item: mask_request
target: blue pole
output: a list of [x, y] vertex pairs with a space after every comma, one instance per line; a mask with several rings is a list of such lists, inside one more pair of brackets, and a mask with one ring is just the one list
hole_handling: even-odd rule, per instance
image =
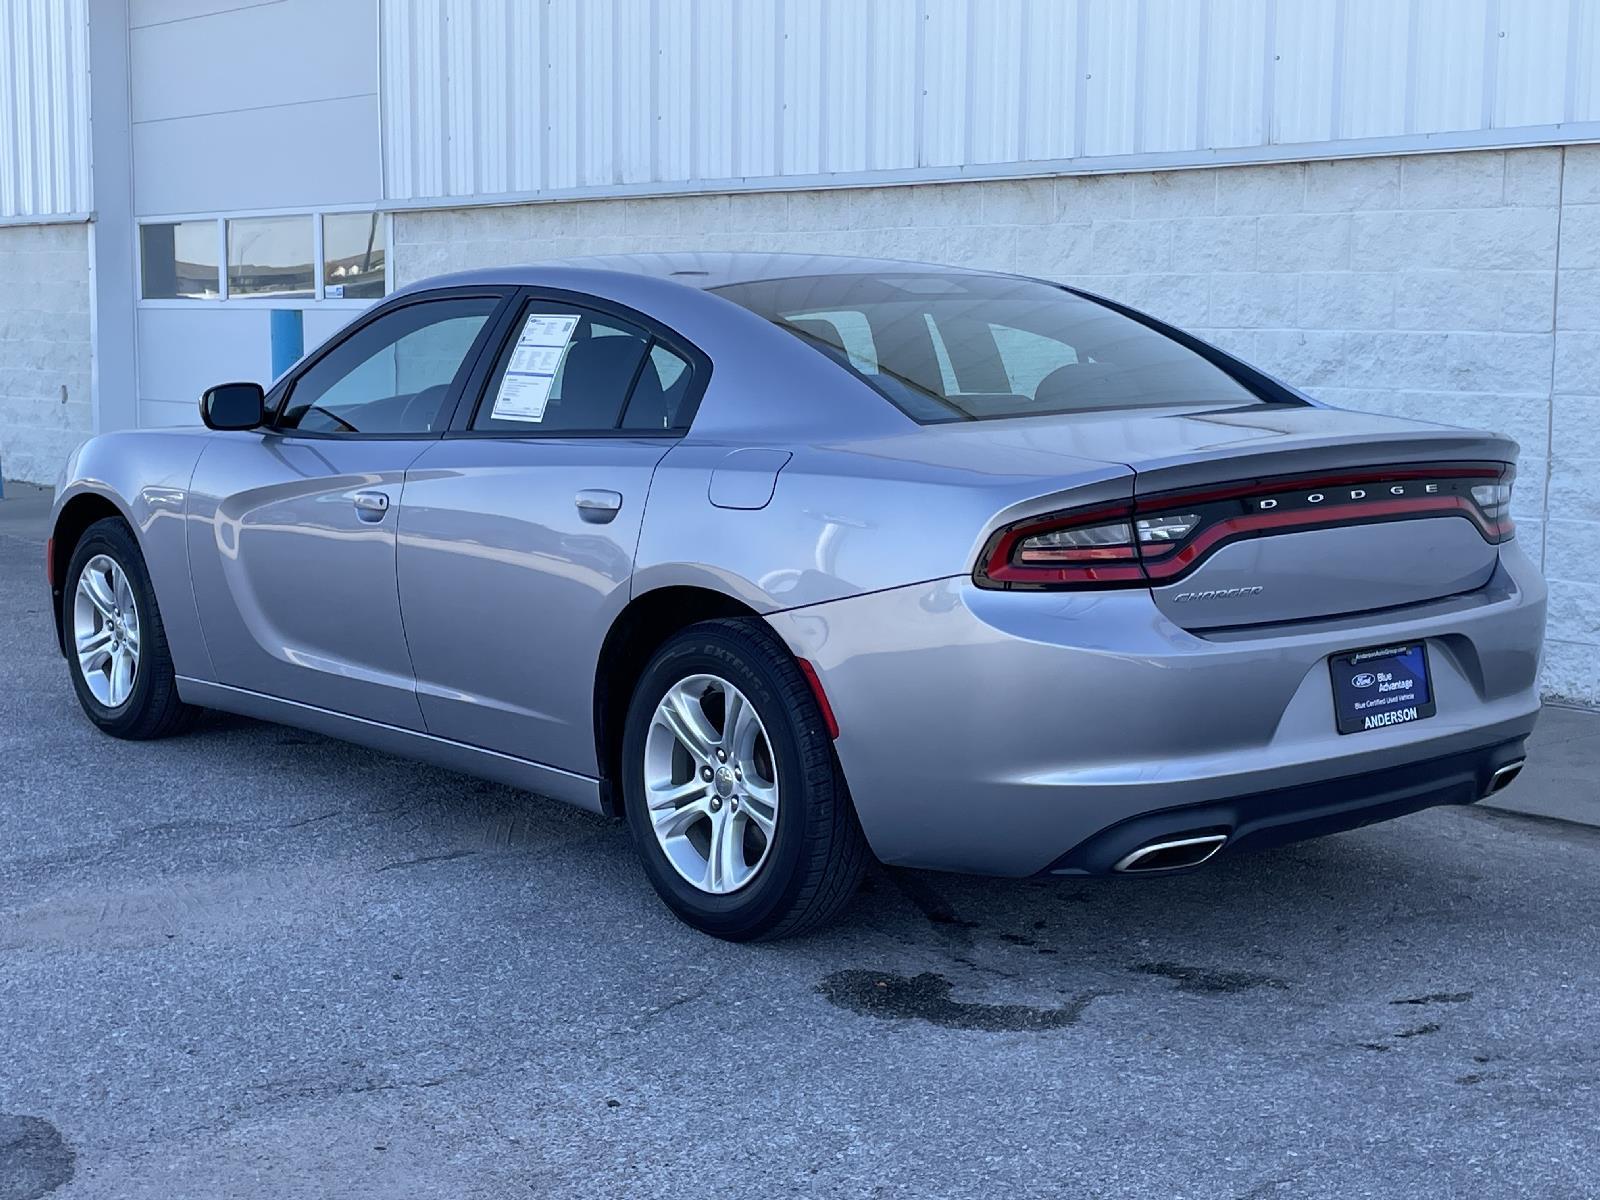
[[303, 315], [302, 310], [288, 309], [274, 309], [270, 311], [271, 357], [271, 376], [277, 378], [298, 360], [304, 352]]

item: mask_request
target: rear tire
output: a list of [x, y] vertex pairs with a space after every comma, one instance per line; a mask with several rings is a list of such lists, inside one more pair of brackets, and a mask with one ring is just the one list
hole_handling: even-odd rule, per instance
[[[622, 779], [626, 817], [647, 876], [661, 898], [682, 921], [701, 931], [729, 941], [774, 939], [811, 932], [837, 915], [853, 897], [870, 855], [815, 697], [787, 647], [761, 622], [746, 618], [698, 623], [675, 635], [658, 650], [641, 676], [628, 711], [623, 740]], [[735, 713], [731, 732], [726, 716]]]
[[74, 550], [64, 579], [62, 623], [69, 667], [79, 702], [88, 718], [103, 732], [122, 739], [139, 740], [159, 738], [179, 732], [190, 723], [197, 711], [179, 699], [169, 647], [146, 565], [130, 528], [119, 518], [105, 518], [88, 527]]

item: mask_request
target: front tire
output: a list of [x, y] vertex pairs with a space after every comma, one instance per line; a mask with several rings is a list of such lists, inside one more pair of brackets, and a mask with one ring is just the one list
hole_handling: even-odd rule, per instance
[[728, 940], [774, 939], [809, 932], [836, 916], [855, 894], [869, 854], [814, 694], [791, 654], [766, 626], [755, 620], [714, 620], [688, 627], [663, 645], [645, 669], [630, 705], [624, 730], [622, 780], [627, 821], [650, 883], [677, 916], [695, 929]]
[[74, 687], [84, 712], [99, 729], [120, 739], [141, 740], [165, 737], [186, 727], [195, 711], [179, 698], [169, 648], [148, 571], [132, 532], [122, 520], [108, 517], [88, 527], [69, 561], [62, 598], [65, 647]]

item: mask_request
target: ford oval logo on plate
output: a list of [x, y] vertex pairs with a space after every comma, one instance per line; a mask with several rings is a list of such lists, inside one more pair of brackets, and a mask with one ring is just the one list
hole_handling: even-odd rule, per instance
[[1373, 686], [1376, 682], [1376, 676], [1370, 673], [1361, 673], [1352, 677], [1350, 681], [1352, 686], [1358, 688], [1365, 688]]

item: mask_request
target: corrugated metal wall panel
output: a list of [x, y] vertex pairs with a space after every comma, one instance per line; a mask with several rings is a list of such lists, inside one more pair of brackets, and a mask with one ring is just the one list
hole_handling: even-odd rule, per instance
[[1076, 154], [1076, 104], [1079, 54], [1077, 0], [1026, 0], [1023, 12], [1023, 78], [1018, 82], [1021, 94], [1022, 156], [1026, 161], [1070, 158]]
[[1484, 64], [1490, 0], [1411, 0], [1417, 11], [1413, 23], [1417, 53], [1413, 55], [1414, 71], [1410, 86], [1414, 97], [1408, 131], [1414, 133], [1469, 129], [1486, 125]]
[[917, 166], [918, 57], [917, 50], [918, 5], [915, 0], [881, 0], [872, 6], [871, 38], [860, 50], [868, 85], [868, 108], [858, 117], [868, 129], [869, 170], [902, 170]]
[[546, 67], [546, 150], [544, 164], [544, 187], [551, 189], [575, 189], [583, 184], [580, 155], [584, 140], [582, 132], [591, 76], [585, 56], [589, 48], [582, 43], [581, 0], [548, 0], [545, 6]]
[[751, 4], [738, 0], [736, 7], [735, 67], [739, 78], [738, 101], [739, 123], [736, 141], [740, 176], [764, 178], [777, 174], [779, 167], [780, 104], [779, 81], [781, 77], [779, 46], [781, 41], [776, 7], [769, 4]]
[[800, 175], [820, 173], [826, 169], [822, 154], [823, 133], [828, 119], [829, 93], [822, 80], [825, 67], [824, 20], [828, 7], [825, 0], [785, 0], [782, 5], [783, 73], [782, 104], [782, 155], [779, 168], [781, 173]]
[[[1360, 151], [1416, 148], [1422, 135], [1600, 121], [1600, 0], [380, 0], [386, 194], [396, 202], [470, 196], [593, 193], [798, 178], [864, 183], [883, 171], [939, 177], [1048, 163], [1056, 169], [1093, 169], [1097, 158], [1137, 167], [1141, 155], [1203, 155], [1212, 150], [1291, 158], [1297, 144], [1327, 155], [1358, 139]], [[73, 108], [56, 81], [36, 86], [34, 60], [13, 53], [0, 74], [0, 91], [30, 116], [36, 103]], [[57, 192], [71, 181], [48, 154], [31, 153], [0, 167], [0, 191]], [[49, 43], [51, 0], [10, 0], [10, 23], [41, 21]]]
[[616, 181], [621, 184], [637, 184], [651, 181], [654, 177], [652, 166], [652, 148], [655, 136], [656, 112], [652, 80], [656, 56], [652, 34], [652, 5], [646, 0], [613, 0], [613, 25], [617, 32], [612, 51], [615, 102], [612, 115], [612, 143], [614, 148]]
[[87, 28], [85, 0], [5, 0], [0, 5], [0, 219], [54, 216], [87, 213], [92, 206], [90, 179]]
[[967, 151], [964, 157], [972, 163], [1012, 162], [1024, 157], [1020, 137], [1021, 100], [1025, 84], [1020, 78], [1026, 59], [1023, 50], [1024, 0], [990, 0], [979, 15], [969, 5], [970, 63], [969, 84], [965, 118]]
[[920, 34], [922, 127], [917, 166], [957, 166], [966, 162], [966, 101], [971, 58], [968, 42], [971, 13], [968, 0], [921, 0], [923, 29]]
[[509, 6], [509, 29], [502, 43], [507, 49], [508, 118], [506, 128], [508, 174], [513, 192], [531, 192], [543, 187], [544, 169], [543, 135], [547, 121], [544, 93], [546, 50], [542, 20], [543, 6], [527, 4], [514, 0]]
[[1204, 49], [1204, 85], [1201, 89], [1202, 145], [1210, 149], [1263, 145], [1267, 139], [1267, 116], [1268, 0], [1210, 0]]
[[734, 146], [734, 122], [742, 108], [741, 98], [736, 94], [733, 27], [736, 5], [728, 0], [697, 0], [692, 7], [694, 64], [684, 82], [692, 92], [692, 111], [699, 112], [697, 158], [691, 165], [691, 177], [732, 178], [740, 174]]
[[656, 154], [656, 178], [661, 181], [681, 181], [693, 178], [692, 81], [694, 72], [693, 35], [694, 0], [657, 0], [655, 31], [658, 67], [655, 89], [659, 133]]
[[1346, 0], [1341, 22], [1338, 66], [1340, 81], [1333, 114], [1335, 138], [1365, 138], [1403, 135], [1406, 130], [1406, 85], [1410, 46], [1411, 6], [1388, 0]]
[[1333, 137], [1333, 104], [1336, 81], [1336, 37], [1339, 0], [1296, 0], [1275, 4], [1273, 82], [1270, 139], [1274, 144], [1325, 141]]
[[1566, 70], [1569, 110], [1566, 119], [1570, 121], [1600, 121], [1600, 71], [1593, 66], [1600, 62], [1600, 6], [1588, 0], [1574, 0]]
[[1569, 21], [1574, 7], [1570, 0], [1501, 0], [1499, 7], [1498, 46], [1494, 114], [1494, 125], [1500, 128], [1558, 123], [1565, 119]]
[[1198, 122], [1204, 29], [1210, 6], [1190, 0], [1141, 0], [1141, 110], [1138, 114], [1137, 152], [1152, 152], [1197, 149], [1201, 143]]
[[1078, 66], [1083, 79], [1080, 154], [1090, 156], [1136, 153], [1135, 122], [1136, 99], [1140, 85], [1138, 31], [1140, 24], [1138, 6], [1122, 0], [1080, 0], [1079, 13], [1080, 49]]

